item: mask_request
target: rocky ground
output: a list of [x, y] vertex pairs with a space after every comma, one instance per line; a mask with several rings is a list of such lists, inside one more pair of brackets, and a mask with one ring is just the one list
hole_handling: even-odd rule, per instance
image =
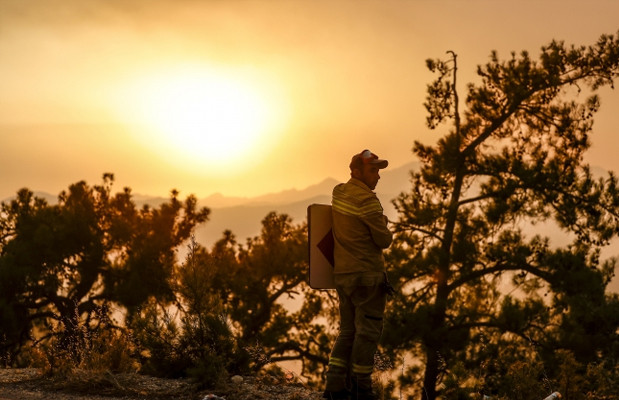
[[267, 377], [236, 377], [221, 388], [214, 390], [200, 390], [196, 384], [186, 380], [156, 378], [135, 374], [117, 374], [105, 373], [96, 375], [87, 373], [75, 374], [65, 379], [54, 379], [43, 376], [38, 369], [0, 369], [0, 400], [37, 400], [41, 399], [60, 400], [165, 400], [169, 399], [180, 400], [252, 400], [256, 399], [275, 400], [320, 400], [321, 393], [306, 387], [293, 376], [282, 379]]

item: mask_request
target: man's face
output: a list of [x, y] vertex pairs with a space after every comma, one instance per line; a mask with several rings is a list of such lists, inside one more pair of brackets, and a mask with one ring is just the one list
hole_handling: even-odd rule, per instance
[[380, 178], [379, 172], [379, 168], [371, 164], [364, 164], [362, 170], [357, 170], [360, 172], [358, 179], [365, 183], [371, 190], [375, 189]]

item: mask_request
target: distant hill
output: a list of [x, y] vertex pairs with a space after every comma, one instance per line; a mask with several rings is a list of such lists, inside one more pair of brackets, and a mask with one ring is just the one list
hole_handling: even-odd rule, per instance
[[332, 178], [328, 178], [318, 184], [312, 185], [304, 189], [291, 189], [280, 192], [267, 194], [255, 197], [227, 197], [219, 193], [211, 195], [205, 198], [199, 199], [199, 205], [209, 207], [210, 209], [243, 206], [280, 205], [287, 204], [303, 200], [320, 195], [330, 190], [338, 182]]
[[261, 229], [261, 222], [267, 214], [273, 211], [289, 215], [293, 219], [293, 223], [301, 223], [305, 221], [306, 217], [307, 208], [310, 204], [317, 203], [330, 203], [330, 196], [320, 195], [304, 200], [286, 204], [247, 204], [230, 207], [216, 208], [212, 208], [210, 219], [207, 223], [201, 225], [197, 228], [195, 233], [197, 242], [203, 245], [209, 246], [213, 244], [222, 237], [222, 233], [226, 230], [230, 230], [235, 236], [238, 242], [244, 243], [247, 238], [258, 236]]
[[[196, 238], [201, 245], [210, 246], [217, 241], [225, 230], [231, 230], [239, 242], [244, 242], [247, 238], [259, 235], [263, 218], [271, 211], [288, 214], [295, 224], [305, 222], [307, 209], [310, 204], [317, 203], [331, 204], [331, 193], [334, 186], [339, 183], [336, 179], [328, 178], [320, 182], [302, 189], [290, 189], [275, 193], [271, 193], [255, 197], [229, 197], [216, 193], [204, 198], [198, 199], [198, 206], [211, 208], [210, 220], [197, 228]], [[382, 203], [386, 213], [391, 219], [395, 219], [396, 213], [390, 201], [400, 193], [409, 189], [409, 173], [418, 166], [418, 162], [412, 162], [393, 169], [389, 168], [381, 172], [381, 179], [378, 184], [376, 192]], [[167, 201], [168, 197], [153, 196], [133, 193], [132, 197], [137, 206], [141, 207], [146, 204], [155, 207]], [[43, 192], [35, 192], [36, 196], [46, 199], [51, 204], [55, 204], [58, 196]], [[1, 201], [7, 202], [12, 198], [8, 198]]]
[[[319, 196], [325, 195], [330, 197], [333, 187], [340, 182], [335, 179], [331, 178], [327, 178], [321, 182], [307, 187], [303, 189], [291, 189], [250, 198], [236, 197], [227, 197], [218, 193], [199, 200], [200, 206], [206, 206], [212, 209], [239, 206], [243, 205], [248, 206], [283, 205], [303, 201]], [[381, 173], [381, 178], [376, 191], [381, 198], [389, 198], [389, 200], [401, 192], [407, 189], [407, 184], [409, 180], [409, 172], [413, 169], [417, 167], [418, 163], [412, 162], [391, 170], [389, 168]]]
[[[225, 230], [230, 230], [242, 244], [247, 238], [256, 236], [260, 233], [261, 221], [269, 212], [274, 211], [287, 214], [292, 218], [294, 223], [303, 223], [306, 219], [308, 205], [316, 203], [330, 204], [332, 188], [340, 182], [332, 178], [328, 178], [319, 183], [300, 190], [294, 189], [247, 199], [237, 198], [229, 198], [219, 195], [210, 196], [199, 201], [200, 206], [205, 206], [211, 208], [211, 216], [209, 221], [196, 229], [196, 239], [200, 244], [209, 246], [219, 239]], [[381, 179], [378, 184], [376, 191], [387, 214], [391, 219], [395, 219], [396, 214], [391, 202], [398, 194], [408, 189], [410, 171], [419, 165], [413, 162], [391, 170], [388, 169], [381, 173]]]

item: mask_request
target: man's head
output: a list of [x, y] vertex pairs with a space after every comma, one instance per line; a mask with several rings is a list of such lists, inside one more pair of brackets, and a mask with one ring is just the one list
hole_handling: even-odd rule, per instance
[[363, 182], [372, 190], [374, 190], [380, 178], [379, 170], [388, 167], [388, 161], [380, 159], [377, 155], [368, 150], [365, 150], [353, 156], [349, 166], [351, 171], [351, 176]]

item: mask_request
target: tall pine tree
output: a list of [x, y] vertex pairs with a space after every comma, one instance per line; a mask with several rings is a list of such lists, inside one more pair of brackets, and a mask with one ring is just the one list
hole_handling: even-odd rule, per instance
[[[506, 392], [492, 377], [458, 377], [458, 365], [470, 373], [473, 362], [479, 367], [501, 356], [501, 343], [510, 346], [513, 341], [533, 346], [546, 363], [558, 348], [570, 349], [580, 362], [599, 362], [617, 346], [617, 306], [617, 298], [603, 292], [614, 271], [614, 261], [601, 262], [599, 252], [619, 230], [619, 190], [613, 173], [597, 179], [582, 158], [589, 146], [594, 116], [600, 105], [597, 90], [612, 85], [619, 71], [619, 37], [604, 35], [591, 47], [574, 47], [555, 41], [544, 47], [536, 61], [525, 51], [502, 62], [494, 52], [489, 63], [478, 68], [479, 84], [468, 84], [463, 115], [457, 87], [457, 56], [451, 51], [447, 60], [427, 60], [428, 68], [439, 76], [427, 89], [427, 124], [432, 130], [443, 123], [449, 124], [449, 132], [434, 145], [414, 144], [414, 154], [423, 162], [420, 170], [412, 174], [412, 188], [394, 201], [399, 214], [397, 239], [390, 255], [392, 272], [402, 290], [392, 305], [385, 337], [387, 347], [407, 351], [418, 349], [424, 364], [422, 399], [434, 399], [441, 395], [450, 397], [482, 389]], [[535, 223], [556, 226], [564, 234], [567, 246], [535, 233]]]

